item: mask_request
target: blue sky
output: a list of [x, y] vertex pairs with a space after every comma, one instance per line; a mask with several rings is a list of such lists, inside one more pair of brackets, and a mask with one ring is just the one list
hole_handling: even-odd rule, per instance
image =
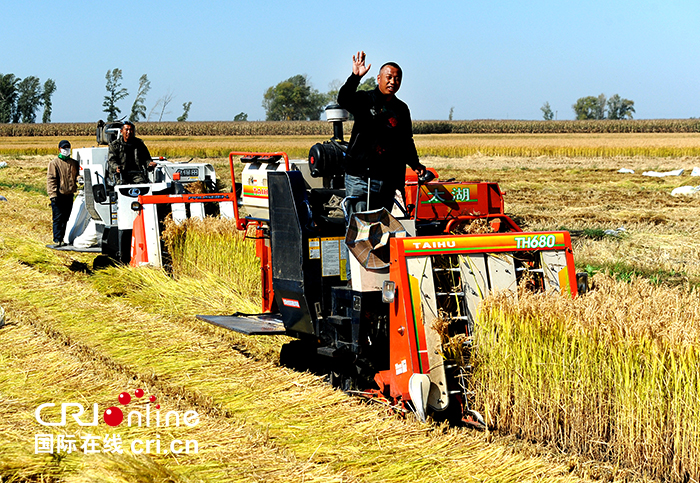
[[121, 68], [130, 96], [117, 105], [128, 115], [142, 74], [147, 74], [152, 86], [145, 103], [149, 111], [158, 98], [170, 92], [174, 97], [163, 120], [175, 120], [182, 112], [182, 102], [191, 101], [190, 121], [231, 120], [238, 112], [247, 112], [249, 120], [264, 120], [262, 97], [267, 88], [296, 74], [306, 74], [314, 88], [325, 93], [333, 81], [344, 81], [351, 71], [351, 56], [364, 49], [375, 77], [382, 62], [396, 61], [404, 68], [404, 80], [398, 96], [409, 104], [414, 119], [447, 119], [452, 107], [455, 119], [542, 119], [540, 108], [547, 101], [560, 119], [573, 119], [572, 105], [578, 97], [616, 94], [634, 101], [637, 119], [700, 117], [700, 2], [687, 0], [471, 1], [276, 1], [151, 1], [87, 2], [70, 0], [57, 2], [27, 0], [6, 5], [0, 33], [0, 73], [55, 79], [53, 122], [91, 122], [106, 117], [102, 110], [107, 69]]

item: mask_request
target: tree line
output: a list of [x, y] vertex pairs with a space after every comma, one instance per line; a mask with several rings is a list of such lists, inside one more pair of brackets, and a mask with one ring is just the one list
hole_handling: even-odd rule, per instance
[[[162, 121], [163, 116], [172, 112], [166, 110], [174, 98], [174, 94], [169, 91], [157, 100], [147, 115], [146, 100], [146, 95], [151, 89], [149, 80], [146, 73], [139, 78], [139, 85], [131, 107], [128, 119], [131, 122], [137, 122], [141, 120], [151, 121], [152, 117], [158, 116], [158, 122]], [[118, 102], [129, 96], [128, 90], [122, 86], [123, 73], [121, 69], [117, 68], [107, 71], [105, 78], [107, 95], [104, 96], [103, 106], [103, 110], [107, 115], [107, 121], [112, 122], [119, 119], [122, 111], [117, 105]], [[192, 103], [192, 101], [183, 103], [183, 114], [178, 117], [177, 121], [181, 122], [187, 120]], [[126, 118], [124, 115], [121, 119]]]
[[[607, 99], [604, 93], [598, 96], [588, 96], [579, 98], [572, 107], [577, 120], [612, 120], [633, 119], [633, 112], [635, 114], [634, 101], [623, 98], [616, 94]], [[544, 120], [553, 120], [555, 115], [547, 101], [541, 108]]]
[[22, 79], [12, 74], [0, 74], [0, 123], [35, 123], [38, 109], [43, 106], [42, 122], [47, 123], [51, 122], [52, 108], [51, 98], [56, 90], [56, 82], [50, 78], [42, 85], [39, 78], [34, 76], [29, 76]]
[[[335, 81], [331, 84], [330, 89], [327, 93], [321, 93], [310, 85], [306, 75], [295, 75], [267, 89], [263, 97], [262, 105], [265, 110], [267, 121], [317, 120], [319, 120], [325, 106], [336, 101], [339, 89], [341, 85], [340, 81]], [[375, 78], [370, 76], [359, 86], [358, 90], [372, 90], [377, 86]]]

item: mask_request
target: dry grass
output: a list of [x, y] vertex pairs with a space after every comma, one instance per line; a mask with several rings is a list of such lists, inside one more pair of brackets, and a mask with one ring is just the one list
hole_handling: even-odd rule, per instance
[[[435, 156], [453, 158], [472, 156], [528, 157], [579, 157], [586, 158], [641, 157], [663, 158], [700, 157], [700, 132], [680, 133], [629, 133], [523, 134], [415, 134], [416, 147], [421, 157]], [[141, 135], [153, 156], [180, 157], [190, 156], [207, 158], [224, 157], [231, 151], [285, 151], [292, 157], [306, 159], [310, 148], [313, 144], [327, 140], [332, 136], [332, 127], [328, 123], [312, 133], [293, 135], [247, 135], [243, 136], [209, 135], [196, 136], [186, 135]], [[68, 137], [74, 148], [95, 146], [95, 136], [0, 136], [0, 154], [13, 155], [46, 155], [56, 153], [59, 140]], [[350, 133], [350, 126], [346, 126], [346, 133]]]

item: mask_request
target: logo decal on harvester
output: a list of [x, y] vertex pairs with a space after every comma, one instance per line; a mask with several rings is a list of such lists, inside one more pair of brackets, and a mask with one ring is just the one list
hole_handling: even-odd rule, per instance
[[473, 191], [477, 191], [476, 185], [470, 185], [466, 186], [462, 185], [444, 184], [433, 187], [432, 190], [427, 187], [422, 187], [422, 194], [428, 196], [428, 200], [422, 200], [420, 204], [435, 204], [440, 203], [447, 204], [456, 202], [459, 203], [471, 203], [479, 201], [476, 198], [472, 199], [471, 195]]
[[137, 197], [142, 194], [139, 188], [132, 188], [128, 190], [128, 195], [132, 197]]
[[526, 233], [512, 233], [445, 237], [407, 238], [400, 240], [406, 253], [408, 256], [425, 255], [440, 252], [464, 252], [503, 251], [543, 249], [562, 249], [567, 247], [566, 232]]
[[247, 185], [243, 185], [243, 196], [261, 198], [268, 198], [268, 188], [259, 186]]
[[282, 298], [283, 305], [290, 307], [296, 308], [300, 308], [300, 304], [298, 300]]

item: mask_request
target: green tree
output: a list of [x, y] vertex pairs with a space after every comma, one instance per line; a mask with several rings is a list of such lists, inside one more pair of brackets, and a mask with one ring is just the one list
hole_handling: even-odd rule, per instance
[[233, 120], [236, 121], [248, 121], [248, 117], [247, 113], [241, 112], [235, 116]]
[[578, 99], [576, 103], [572, 106], [576, 115], [576, 119], [581, 120], [595, 119], [598, 102], [597, 98], [593, 96], [586, 96]]
[[377, 87], [376, 78], [372, 76], [371, 76], [367, 78], [358, 86], [358, 91], [371, 91], [375, 89]]
[[16, 109], [16, 103], [18, 95], [17, 85], [21, 80], [12, 74], [0, 75], [0, 123], [8, 123], [12, 122]]
[[617, 93], [607, 100], [608, 119], [614, 120], [623, 119], [633, 119], [632, 113], [635, 113], [634, 101], [622, 98]]
[[285, 120], [318, 120], [328, 99], [327, 95], [320, 93], [309, 85], [306, 75], [296, 75], [270, 88], [265, 92], [262, 104], [266, 112], [266, 120], [270, 121]]
[[17, 112], [21, 118], [21, 122], [26, 123], [36, 123], [36, 110], [42, 105], [43, 101], [42, 97], [43, 93], [41, 84], [39, 78], [34, 76], [30, 76], [23, 79], [18, 85]]
[[596, 99], [594, 111], [594, 119], [601, 120], [605, 119], [606, 109], [606, 96], [601, 93]]
[[138, 122], [141, 118], [146, 119], [146, 114], [145, 97], [150, 89], [150, 82], [147, 77], [147, 74], [143, 74], [139, 80], [139, 85], [137, 93], [131, 108], [131, 112], [129, 117], [129, 121], [134, 122]]
[[183, 103], [183, 108], [184, 110], [182, 115], [177, 118], [178, 123], [179, 122], [183, 122], [187, 120], [191, 106], [192, 102], [191, 101]]
[[126, 88], [121, 88], [122, 73], [121, 69], [116, 68], [112, 70], [108, 70], [105, 77], [106, 79], [106, 89], [109, 94], [104, 97], [103, 108], [104, 106], [103, 112], [107, 112], [107, 121], [109, 122], [116, 121], [121, 111], [115, 104], [129, 95]]
[[547, 102], [545, 102], [543, 106], [540, 108], [543, 113], [543, 116], [544, 120], [548, 121], [553, 120], [554, 116], [554, 114], [549, 104], [547, 100]]
[[44, 84], [43, 89], [43, 93], [42, 97], [44, 108], [42, 119], [42, 123], [51, 123], [52, 107], [52, 102], [51, 100], [52, 96], [56, 90], [56, 86], [55, 81], [49, 78]]
[[455, 106], [451, 107], [449, 112], [448, 119], [450, 121], [454, 120], [453, 119], [454, 109], [454, 107]]

